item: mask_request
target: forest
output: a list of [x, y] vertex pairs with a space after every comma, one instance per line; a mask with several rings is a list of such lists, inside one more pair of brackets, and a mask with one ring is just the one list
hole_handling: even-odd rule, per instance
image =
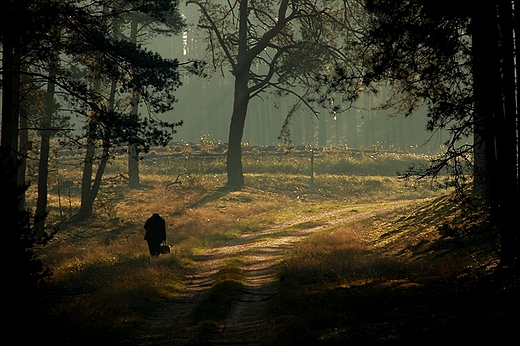
[[[5, 0], [0, 7], [0, 127], [0, 216], [2, 220], [5, 296], [17, 303], [10, 305], [2, 344], [19, 344], [18, 325], [32, 330], [27, 340], [60, 344], [177, 345], [249, 344], [253, 345], [426, 344], [450, 342], [504, 342], [514, 336], [518, 312], [518, 238], [520, 207], [518, 183], [518, 12], [513, 0], [491, 0], [476, 6], [471, 1], [381, 0], [232, 0]], [[143, 238], [145, 221], [156, 212], [166, 220], [166, 252], [156, 256]]]

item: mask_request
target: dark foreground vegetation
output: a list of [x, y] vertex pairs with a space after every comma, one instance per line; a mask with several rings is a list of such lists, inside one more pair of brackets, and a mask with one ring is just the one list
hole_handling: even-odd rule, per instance
[[[369, 153], [323, 152], [316, 156], [316, 172], [311, 190], [308, 156], [275, 155], [259, 152], [245, 156], [247, 188], [240, 191], [224, 190], [223, 160], [206, 155], [168, 155], [164, 152], [153, 152], [143, 162], [141, 189], [129, 189], [120, 173], [125, 161], [116, 159], [110, 168], [92, 218], [79, 223], [69, 222], [67, 217], [79, 209], [79, 192], [74, 183], [77, 173], [73, 165], [66, 165], [57, 170], [57, 185], [70, 180], [73, 185], [65, 189], [55, 185], [50, 195], [49, 222], [60, 229], [48, 244], [34, 251], [53, 274], [40, 287], [40, 299], [25, 311], [34, 333], [23, 338], [66, 345], [135, 344], [133, 339], [158, 304], [183, 292], [184, 278], [193, 258], [200, 250], [305, 214], [348, 206], [354, 211], [363, 203], [382, 204], [386, 201], [416, 199], [422, 201], [395, 214], [385, 214], [364, 221], [324, 230], [303, 243], [285, 259], [280, 268], [278, 293], [269, 306], [271, 338], [265, 344], [292, 345], [305, 343], [329, 345], [407, 344], [411, 345], [456, 342], [471, 344], [483, 340], [499, 343], [508, 336], [518, 311], [517, 282], [499, 267], [498, 236], [487, 223], [485, 214], [473, 204], [463, 204], [445, 191], [432, 191], [432, 184], [414, 184], [397, 179], [394, 174], [412, 160], [427, 161], [427, 157], [395, 153]], [[142, 226], [153, 211], [166, 217], [172, 253], [155, 260], [148, 258]], [[237, 268], [215, 288], [210, 309], [201, 308], [197, 313], [223, 320], [240, 272]], [[334, 166], [334, 161], [344, 174], [319, 172], [327, 165]], [[18, 344], [19, 336], [7, 334], [7, 344]], [[387, 175], [373, 175], [382, 166]], [[32, 204], [30, 188], [27, 203]]]
[[374, 345], [505, 344], [514, 337], [520, 307], [517, 295], [518, 281], [498, 266], [498, 235], [491, 230], [483, 215], [477, 211], [453, 208], [449, 197], [444, 196], [399, 215], [383, 215], [377, 220], [372, 219], [310, 239], [287, 260], [280, 273], [280, 293], [271, 306], [277, 331], [275, 344], [290, 345], [310, 344], [321, 345]]

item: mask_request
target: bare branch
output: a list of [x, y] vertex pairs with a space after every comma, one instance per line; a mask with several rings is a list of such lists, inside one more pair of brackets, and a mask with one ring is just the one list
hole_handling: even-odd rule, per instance
[[194, 0], [188, 0], [185, 4], [194, 4], [198, 6], [204, 16], [208, 21], [210, 23], [211, 29], [215, 34], [230, 64], [234, 70], [236, 66], [236, 63], [232, 56], [231, 52], [230, 52], [222, 35], [215, 22], [211, 16], [208, 12], [205, 6], [200, 1]]

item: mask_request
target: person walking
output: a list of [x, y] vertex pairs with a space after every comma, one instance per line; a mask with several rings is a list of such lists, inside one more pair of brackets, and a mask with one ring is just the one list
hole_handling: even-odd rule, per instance
[[161, 252], [161, 244], [166, 241], [166, 226], [165, 221], [159, 214], [155, 213], [144, 223], [144, 228], [146, 231], [144, 238], [147, 241], [150, 254], [153, 257], [159, 256]]

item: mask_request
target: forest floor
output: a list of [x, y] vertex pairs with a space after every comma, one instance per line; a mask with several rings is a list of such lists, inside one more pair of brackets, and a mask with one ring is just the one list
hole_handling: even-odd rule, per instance
[[[313, 315], [303, 307], [272, 314], [279, 292], [284, 286], [279, 277], [280, 265], [304, 240], [321, 231], [339, 228], [347, 230], [352, 223], [365, 224], [361, 229], [356, 229], [355, 242], [361, 244], [362, 251], [395, 258], [404, 266], [414, 263], [414, 268], [436, 267], [434, 271], [428, 269], [412, 278], [410, 272], [398, 278], [382, 276], [376, 280], [364, 278], [363, 283], [338, 285], [332, 290], [333, 296], [323, 298], [325, 314], [324, 321], [328, 318], [340, 324], [347, 320], [353, 323], [346, 329], [333, 328], [335, 332], [308, 339], [309, 344], [356, 344], [428, 344], [446, 340], [473, 341], [489, 337], [495, 341], [506, 337], [511, 317], [518, 317], [518, 302], [512, 292], [514, 283], [504, 285], [497, 272], [496, 244], [490, 234], [485, 235], [466, 232], [468, 227], [474, 230], [482, 220], [460, 216], [445, 223], [450, 226], [432, 225], [433, 216], [442, 213], [456, 214], [457, 210], [447, 210], [443, 199], [428, 200], [389, 202], [371, 210], [340, 209], [299, 218], [292, 221], [239, 237], [196, 256], [187, 277], [183, 293], [162, 303], [132, 340], [125, 340], [125, 345], [278, 345], [297, 344], [313, 333], [310, 329], [320, 329], [320, 321], [308, 321], [297, 313]], [[374, 309], [374, 315], [386, 316], [377, 321], [358, 312], [352, 317], [337, 307], [350, 298], [360, 303], [367, 299], [382, 303], [378, 308], [370, 301], [359, 308], [369, 313]], [[294, 291], [294, 296], [311, 292], [309, 306], [313, 309], [311, 300], [325, 291], [323, 285], [299, 283]]]

